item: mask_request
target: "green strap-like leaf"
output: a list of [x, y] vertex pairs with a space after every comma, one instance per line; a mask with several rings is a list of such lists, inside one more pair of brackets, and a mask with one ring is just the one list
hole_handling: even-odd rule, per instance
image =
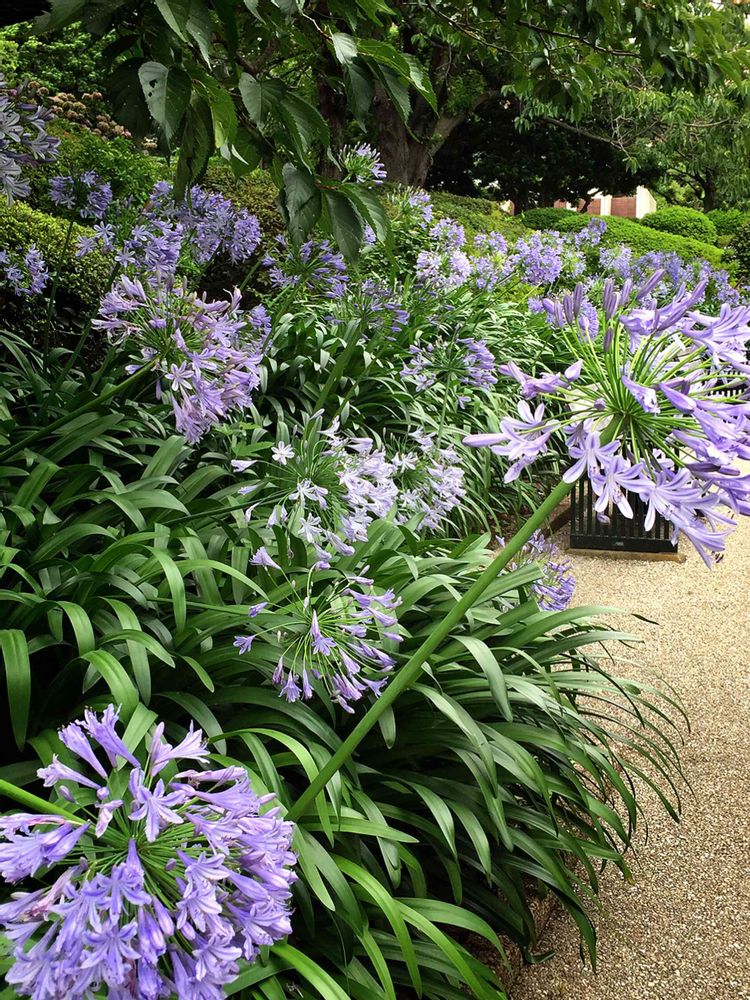
[[0, 650], [3, 658], [13, 734], [18, 748], [22, 749], [26, 740], [30, 703], [31, 679], [29, 652], [26, 638], [22, 630], [0, 630]]

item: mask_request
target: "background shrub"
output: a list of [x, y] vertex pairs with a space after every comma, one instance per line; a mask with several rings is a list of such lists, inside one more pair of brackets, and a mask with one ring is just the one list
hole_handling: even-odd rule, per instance
[[641, 220], [641, 225], [664, 232], [710, 243], [714, 243], [718, 235], [715, 224], [702, 213], [688, 207], [672, 206], [646, 215]]
[[[722, 266], [722, 251], [712, 244], [650, 228], [632, 220], [609, 216], [603, 218], [608, 227], [602, 238], [602, 245], [612, 247], [623, 244], [631, 248], [635, 254], [639, 256], [654, 251], [673, 251], [687, 261], [697, 257], [705, 260], [716, 267]], [[577, 231], [585, 228], [592, 216], [570, 213], [569, 218], [560, 220], [557, 227], [560, 231]]]
[[719, 238], [724, 237], [732, 237], [739, 231], [742, 226], [750, 221], [750, 212], [734, 208], [724, 210], [716, 209], [706, 213], [706, 217], [713, 223], [717, 231]]
[[537, 230], [545, 230], [556, 229], [561, 219], [565, 219], [569, 216], [579, 214], [567, 209], [550, 207], [543, 207], [530, 209], [522, 214], [520, 218], [525, 227]]
[[103, 180], [111, 182], [114, 197], [132, 197], [137, 204], [144, 203], [157, 180], [170, 176], [166, 162], [158, 157], [147, 155], [132, 141], [124, 137], [103, 138], [82, 127], [58, 120], [51, 130], [60, 136], [60, 152], [55, 162], [41, 166], [32, 173], [32, 201], [36, 206], [55, 215], [59, 210], [48, 197], [49, 178], [62, 174], [79, 175], [86, 171], [94, 170]]

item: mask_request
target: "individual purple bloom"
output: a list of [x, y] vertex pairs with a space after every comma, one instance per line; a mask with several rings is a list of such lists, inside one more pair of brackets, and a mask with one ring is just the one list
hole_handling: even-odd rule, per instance
[[267, 568], [280, 569], [279, 565], [273, 560], [266, 550], [265, 546], [260, 546], [253, 555], [250, 562], [254, 565], [261, 566]]
[[643, 468], [641, 464], [633, 465], [620, 455], [615, 455], [603, 464], [602, 471], [593, 473], [590, 477], [591, 483], [597, 498], [594, 507], [598, 514], [606, 516], [610, 507], [616, 507], [625, 518], [633, 518], [633, 511], [627, 497], [627, 491], [635, 492], [641, 486], [643, 479]]
[[511, 459], [512, 463], [505, 475], [505, 481], [510, 482], [516, 479], [524, 468], [533, 463], [536, 458], [547, 450], [549, 439], [558, 426], [557, 422], [545, 417], [545, 409], [542, 403], [532, 412], [527, 402], [523, 401], [518, 404], [519, 419], [507, 417], [501, 421], [499, 433], [484, 435], [470, 435], [464, 438], [464, 444], [474, 447], [489, 446], [494, 453]]
[[30, 192], [30, 184], [23, 171], [28, 166], [53, 160], [57, 155], [60, 140], [48, 134], [47, 126], [54, 117], [50, 111], [27, 97], [25, 84], [15, 88], [9, 88], [4, 77], [0, 73], [0, 190], [11, 205], [14, 199], [27, 197]]
[[294, 450], [288, 443], [280, 442], [272, 448], [271, 454], [274, 461], [282, 465], [286, 465], [289, 459], [294, 458]]
[[189, 759], [201, 761], [207, 761], [209, 754], [203, 734], [201, 730], [196, 730], [191, 721], [187, 734], [176, 746], [172, 746], [164, 741], [163, 737], [164, 729], [164, 723], [158, 724], [155, 729], [149, 752], [149, 772], [151, 776], [158, 774], [170, 761], [178, 759]]
[[325, 636], [321, 633], [316, 612], [313, 610], [310, 628], [310, 635], [312, 639], [312, 648], [315, 653], [327, 656], [336, 648], [336, 643], [334, 639]]
[[648, 413], [660, 413], [660, 408], [655, 389], [650, 386], [646, 386], [636, 383], [624, 369], [621, 374], [622, 383], [634, 399], [636, 399], [643, 410]]
[[100, 716], [88, 709], [84, 711], [84, 719], [80, 724], [85, 730], [104, 750], [112, 766], [116, 765], [118, 757], [134, 766], [138, 766], [138, 762], [116, 731], [116, 726], [119, 720], [119, 714], [110, 704]]
[[233, 645], [237, 648], [240, 655], [244, 654], [250, 651], [256, 635], [246, 635], [244, 636], [236, 636], [234, 640]]
[[[20, 893], [10, 902], [0, 906], [0, 926], [13, 951], [13, 963], [5, 977], [20, 996], [85, 1000], [104, 991], [109, 997], [157, 1000], [175, 995], [178, 1000], [220, 1000], [226, 986], [237, 978], [239, 957], [253, 963], [261, 950], [290, 934], [289, 905], [295, 858], [290, 849], [293, 826], [280, 820], [278, 808], [265, 809], [271, 798], [255, 796], [244, 767], [229, 767], [214, 771], [182, 771], [167, 785], [134, 766], [126, 783], [125, 803], [112, 798], [111, 807], [119, 809], [117, 837], [110, 840], [109, 819], [92, 829], [93, 807], [84, 805], [79, 826], [55, 815], [20, 815], [0, 822], [0, 876], [13, 882], [64, 862], [66, 867], [49, 888]], [[157, 727], [149, 752], [150, 761], [174, 760], [177, 749], [162, 742], [162, 727]], [[191, 729], [180, 745], [194, 759], [203, 743], [202, 734]], [[99, 722], [105, 732], [116, 714], [111, 706]], [[114, 772], [111, 780], [123, 788], [122, 775]], [[108, 807], [99, 807], [99, 820]]]
[[601, 437], [599, 432], [584, 428], [582, 435], [570, 440], [568, 448], [570, 455], [575, 461], [563, 474], [564, 482], [573, 483], [585, 472], [590, 479], [600, 475], [602, 468], [607, 466], [617, 453], [620, 447], [620, 441], [614, 441], [601, 445]]

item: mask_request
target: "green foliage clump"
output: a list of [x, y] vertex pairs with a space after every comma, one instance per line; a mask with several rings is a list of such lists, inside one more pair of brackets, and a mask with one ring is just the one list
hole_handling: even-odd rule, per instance
[[715, 209], [706, 213], [706, 218], [710, 220], [715, 227], [719, 237], [733, 237], [746, 223], [750, 222], [750, 212], [734, 208], [725, 210], [719, 209]]
[[[43, 212], [33, 209], [21, 202], [16, 202], [11, 208], [0, 198], [0, 250], [24, 251], [34, 243], [46, 261], [51, 273], [60, 268], [58, 291], [62, 299], [69, 298], [80, 304], [91, 305], [97, 302], [105, 286], [110, 266], [101, 255], [93, 253], [79, 259], [71, 250], [61, 258], [68, 227], [66, 223]], [[91, 229], [75, 224], [73, 228], [69, 245], [73, 248], [79, 235], [90, 235]]]
[[57, 122], [51, 130], [60, 136], [59, 155], [53, 163], [41, 165], [32, 175], [32, 198], [35, 205], [55, 215], [59, 210], [49, 199], [48, 188], [50, 177], [61, 174], [79, 175], [86, 171], [93, 171], [111, 184], [114, 197], [131, 197], [136, 204], [144, 204], [155, 182], [169, 175], [165, 161], [157, 157], [146, 154], [131, 141], [123, 137], [102, 138], [87, 129], [66, 123]]
[[646, 215], [640, 220], [642, 225], [660, 231], [713, 244], [717, 237], [717, 231], [713, 222], [702, 213], [694, 209], [680, 206], [671, 206]]
[[501, 209], [498, 203], [489, 199], [468, 197], [441, 191], [429, 191], [435, 220], [445, 216], [451, 217], [463, 226], [469, 243], [476, 234], [495, 231], [510, 239], [515, 239], [523, 233], [524, 227], [518, 220]]
[[[674, 252], [687, 261], [700, 257], [715, 267], [722, 267], [722, 251], [717, 247], [709, 243], [650, 228], [632, 220], [611, 216], [603, 217], [607, 225], [607, 229], [601, 238], [604, 246], [615, 247], [622, 243], [631, 248], [637, 256], [652, 252]], [[560, 231], [574, 231], [582, 229], [587, 225], [592, 216], [570, 213], [570, 219], [561, 220], [557, 227]]]
[[542, 207], [530, 209], [523, 213], [520, 218], [524, 226], [536, 230], [553, 230], [557, 228], [560, 221], [568, 218], [569, 216], [577, 214], [568, 209], [549, 207]]
[[111, 68], [111, 62], [105, 59], [104, 44], [100, 39], [95, 40], [84, 30], [77, 26], [66, 27], [53, 35], [42, 38], [35, 35], [31, 21], [9, 26], [0, 30], [0, 65], [9, 81], [15, 84], [27, 79], [32, 79], [53, 92], [64, 90], [79, 94], [89, 90], [98, 90]]

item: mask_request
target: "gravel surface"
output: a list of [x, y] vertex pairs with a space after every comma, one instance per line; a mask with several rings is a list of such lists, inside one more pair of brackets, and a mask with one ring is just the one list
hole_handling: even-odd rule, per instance
[[604, 557], [575, 557], [573, 561], [578, 583], [576, 603], [604, 603], [647, 616], [661, 623], [654, 626], [629, 617], [616, 619], [618, 625], [643, 637], [647, 643], [634, 652], [645, 678], [655, 672], [679, 692], [692, 724], [681, 758], [694, 794], [685, 796], [681, 823], [675, 826], [652, 793], [641, 795], [649, 826], [648, 837], [638, 836], [635, 856], [631, 856], [634, 880], [630, 886], [614, 871], [603, 879], [603, 913], [599, 921], [598, 973], [581, 962], [576, 927], [557, 912], [546, 927], [539, 950], [556, 949], [548, 963], [524, 968], [512, 992], [512, 1000], [750, 1000], [750, 657], [746, 631], [750, 610], [750, 519], [744, 519], [729, 540], [727, 556], [715, 569], [709, 571], [686, 543], [686, 563], [618, 561]]

